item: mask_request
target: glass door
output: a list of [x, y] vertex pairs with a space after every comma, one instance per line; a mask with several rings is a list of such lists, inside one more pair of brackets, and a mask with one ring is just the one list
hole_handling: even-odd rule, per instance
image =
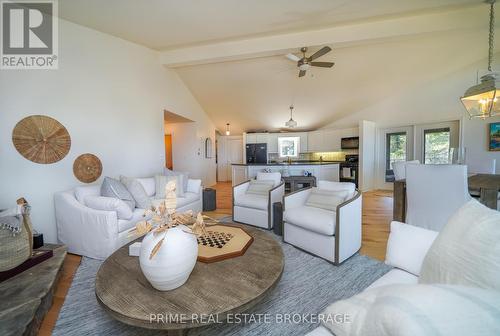
[[413, 160], [414, 153], [413, 142], [413, 127], [410, 126], [406, 127], [402, 127], [382, 129], [379, 135], [379, 155], [377, 175], [378, 187], [381, 189], [392, 189], [394, 180], [393, 164], [396, 162]]

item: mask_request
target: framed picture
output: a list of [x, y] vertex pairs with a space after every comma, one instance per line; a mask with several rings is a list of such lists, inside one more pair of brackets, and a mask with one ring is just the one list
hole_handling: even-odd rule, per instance
[[495, 122], [497, 123], [490, 123], [489, 126], [489, 142], [488, 140], [489, 146], [489, 151], [500, 151], [500, 122]]
[[300, 155], [299, 154], [300, 137], [280, 137], [279, 136], [278, 141], [279, 158], [288, 157], [296, 158]]

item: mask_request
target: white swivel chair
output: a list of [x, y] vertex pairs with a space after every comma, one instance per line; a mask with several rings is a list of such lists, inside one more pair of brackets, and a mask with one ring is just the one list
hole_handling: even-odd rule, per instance
[[406, 184], [407, 202], [406, 223], [436, 231], [440, 231], [447, 222], [453, 213], [457, 211], [460, 207], [471, 199], [468, 192], [467, 173], [467, 167], [464, 165], [408, 165], [406, 169]]
[[406, 169], [407, 165], [414, 164], [420, 164], [420, 160], [414, 160], [410, 161], [405, 161], [393, 162], [392, 164], [395, 180], [402, 180], [406, 178]]
[[282, 181], [280, 173], [258, 173], [256, 179], [257, 180], [266, 181], [273, 180], [273, 185], [266, 195], [249, 194], [247, 191], [250, 185], [250, 181], [247, 181], [233, 187], [233, 221], [251, 225], [267, 229], [273, 229], [273, 204], [276, 202], [282, 202], [285, 189], [284, 182]]
[[353, 183], [322, 181], [318, 181], [317, 185], [319, 190], [327, 190], [347, 194], [347, 199], [342, 203], [336, 206], [335, 211], [306, 205], [313, 188], [302, 189], [284, 197], [283, 236], [284, 241], [306, 251], [336, 264], [340, 264], [358, 251], [361, 246], [362, 212], [362, 196]]

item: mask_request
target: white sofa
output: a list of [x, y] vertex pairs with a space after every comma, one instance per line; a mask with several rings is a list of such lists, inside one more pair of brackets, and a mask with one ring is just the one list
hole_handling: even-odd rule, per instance
[[343, 182], [317, 181], [318, 189], [337, 191], [348, 191], [349, 195], [347, 200], [336, 207], [336, 211], [332, 211], [305, 205], [313, 188], [302, 189], [294, 193], [289, 194], [284, 197], [284, 217], [283, 240], [299, 248], [336, 264], [340, 264], [358, 251], [361, 246], [362, 218], [362, 196], [353, 183]]
[[250, 180], [242, 183], [233, 187], [233, 197], [232, 201], [233, 207], [233, 221], [251, 225], [266, 229], [272, 229], [274, 225], [273, 220], [273, 204], [276, 202], [282, 202], [285, 188], [284, 183], [281, 178], [281, 173], [266, 173], [262, 172], [257, 174], [256, 180], [274, 180], [274, 185], [273, 187], [266, 196], [251, 194], [246, 194], [250, 184]]
[[[438, 234], [438, 232], [395, 221], [391, 223], [391, 231], [388, 242], [385, 263], [395, 267], [370, 285], [366, 290], [388, 285], [401, 284], [417, 284], [420, 271], [424, 258]], [[332, 336], [332, 334], [327, 328], [320, 326], [306, 335], [309, 336]]]
[[[55, 194], [55, 208], [58, 240], [67, 246], [68, 252], [102, 260], [106, 258], [117, 249], [136, 238], [129, 235], [128, 231], [133, 228], [138, 221], [142, 220], [145, 209], [136, 208], [133, 212], [133, 217], [127, 220], [118, 218], [117, 212], [92, 209], [85, 205], [85, 196], [100, 196], [101, 185], [89, 185], [87, 186], [80, 186], [68, 191], [59, 192]], [[202, 187], [200, 181], [190, 179], [184, 197], [177, 198], [177, 211], [181, 212], [191, 210], [195, 212], [202, 212]], [[155, 202], [155, 187], [154, 178], [139, 179], [149, 197]]]

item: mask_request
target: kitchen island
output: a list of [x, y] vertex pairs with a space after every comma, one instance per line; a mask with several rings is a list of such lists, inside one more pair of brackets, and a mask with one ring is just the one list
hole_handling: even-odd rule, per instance
[[304, 172], [308, 172], [318, 180], [339, 181], [339, 161], [297, 161], [289, 163], [238, 164], [232, 164], [232, 182], [233, 186], [256, 177], [257, 173], [266, 171], [271, 172], [280, 172], [284, 176], [304, 176]]

